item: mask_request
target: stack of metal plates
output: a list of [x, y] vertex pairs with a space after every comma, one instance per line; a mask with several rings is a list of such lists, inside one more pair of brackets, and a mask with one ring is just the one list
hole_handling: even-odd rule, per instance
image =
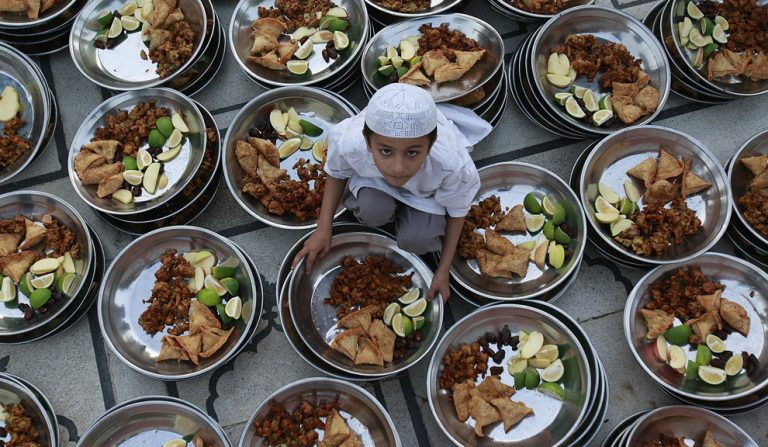
[[[481, 308], [455, 323], [446, 333], [433, 353], [427, 376], [428, 397], [433, 416], [445, 434], [456, 446], [479, 445], [474, 416], [461, 421], [457, 415], [455, 391], [442, 388], [447, 385], [444, 375], [447, 354], [466, 344], [489, 342], [489, 348], [504, 355], [496, 359], [488, 358], [487, 369], [473, 380], [479, 385], [487, 377], [492, 375], [510, 388], [516, 381], [510, 370], [516, 371], [523, 355], [524, 339], [535, 331], [544, 335], [544, 345], [557, 346], [554, 362], [560, 361], [565, 366], [562, 376], [556, 380], [545, 377], [543, 383], [537, 373], [534, 380], [526, 380], [525, 386], [516, 386], [511, 399], [535, 410], [506, 431], [504, 425], [493, 423], [483, 430], [482, 445], [495, 446], [510, 445], [584, 446], [589, 444], [601, 427], [607, 410], [609, 394], [606, 372], [586, 333], [578, 323], [558, 308], [548, 303], [530, 300], [512, 304], [496, 304]], [[529, 365], [524, 373], [526, 377], [540, 368], [531, 360], [521, 360]], [[513, 342], [503, 341], [505, 330]], [[492, 371], [495, 366], [501, 371]]]
[[744, 214], [745, 210], [743, 205], [739, 204], [739, 199], [746, 194], [752, 181], [759, 175], [747, 169], [742, 160], [749, 157], [762, 156], [768, 154], [768, 131], [761, 131], [747, 140], [735, 153], [729, 161], [726, 167], [733, 196], [732, 206], [734, 216], [731, 220], [726, 233], [734, 244], [736, 249], [749, 260], [764, 270], [768, 271], [768, 237], [756, 229], [747, 219]]
[[[95, 108], [82, 123], [72, 142], [68, 161], [70, 179], [78, 195], [105, 221], [119, 230], [133, 234], [142, 234], [164, 226], [185, 224], [195, 219], [209, 206], [221, 180], [220, 155], [220, 138], [217, 126], [211, 115], [203, 106], [180, 93], [170, 89], [158, 88], [135, 92], [128, 92], [112, 97]], [[182, 153], [175, 158], [163, 163], [164, 173], [170, 180], [165, 188], [159, 189], [152, 195], [144, 191], [129, 204], [124, 204], [111, 198], [98, 198], [96, 185], [83, 185], [75, 169], [75, 158], [83, 146], [91, 141], [97, 129], [106, 125], [107, 115], [130, 111], [135, 105], [155, 99], [157, 107], [167, 107], [173, 112], [180, 112], [192, 131], [182, 140]], [[149, 144], [145, 142], [137, 149], [146, 149]]]
[[[69, 36], [70, 54], [75, 65], [81, 74], [97, 85], [112, 91], [137, 91], [159, 86], [172, 88], [190, 96], [196, 94], [209, 84], [220, 68], [226, 52], [226, 34], [210, 0], [179, 0], [179, 8], [184, 14], [184, 18], [195, 35], [191, 56], [171, 73], [161, 77], [157, 72], [157, 64], [148, 57], [151, 42], [144, 43], [144, 30], [147, 25], [142, 8], [137, 8], [134, 0], [99, 0], [88, 3], [75, 20]], [[114, 46], [105, 46], [97, 44], [108, 26], [99, 26], [97, 21], [104, 11], [118, 11], [124, 8], [134, 11], [132, 15], [142, 24], [135, 32], [127, 32], [116, 38]]]
[[[25, 284], [15, 283], [10, 277], [6, 278], [11, 281], [13, 293], [16, 297], [0, 306], [0, 344], [14, 344], [32, 342], [64, 332], [82, 318], [97, 298], [97, 291], [105, 269], [105, 258], [103, 248], [97, 235], [86, 223], [75, 209], [61, 199], [46, 193], [34, 191], [19, 191], [0, 195], [0, 220], [7, 221], [22, 216], [34, 222], [42, 221], [44, 215], [50, 214], [74, 232], [79, 247], [74, 264], [74, 280], [61, 292], [62, 300], [48, 301], [34, 311], [29, 319], [25, 318], [25, 312], [21, 307], [30, 305], [30, 296], [34, 290], [34, 284]], [[54, 274], [54, 278], [66, 276], [67, 272], [63, 270]], [[59, 287], [55, 280], [47, 289]]]
[[[739, 414], [755, 410], [768, 403], [768, 332], [764, 330], [768, 317], [768, 274], [742, 259], [718, 253], [706, 253], [689, 261], [661, 266], [651, 271], [638, 282], [627, 299], [624, 314], [624, 331], [630, 350], [644, 371], [669, 395], [688, 404], [704, 407], [723, 415]], [[709, 338], [700, 341], [698, 346], [708, 353], [712, 360], [708, 361], [706, 353], [700, 354], [701, 349], [687, 349], [689, 339], [675, 341], [672, 336], [659, 340], [653, 335], [641, 310], [657, 308], [656, 303], [649, 305], [654, 298], [652, 294], [669, 277], [680, 272], [679, 268], [699, 268], [708, 281], [723, 284], [722, 301], [728, 300], [742, 307], [746, 315], [740, 318], [747, 321], [749, 330], [744, 332], [711, 330], [718, 338], [722, 338], [723, 344], [719, 347]], [[668, 342], [682, 345], [682, 351], [685, 355], [685, 371], [672, 369], [672, 346], [667, 349]], [[682, 322], [676, 310], [674, 328], [682, 324], [695, 325], [691, 340], [701, 329], [694, 317]], [[743, 369], [731, 370], [724, 360], [729, 355], [742, 357]], [[702, 375], [703, 368], [723, 370], [724, 380], [713, 380]], [[754, 356], [758, 363], [757, 367], [750, 366], [744, 357]], [[714, 311], [718, 316], [724, 313], [721, 307]], [[698, 338], [705, 338], [703, 331]]]
[[101, 445], [123, 446], [144, 445], [162, 446], [167, 445], [212, 445], [227, 447], [232, 445], [223, 429], [216, 421], [194, 405], [180, 399], [164, 396], [146, 396], [124, 402], [113, 407], [92, 423], [81, 436], [77, 444], [78, 447], [87, 447]]
[[[737, 75], [727, 75], [718, 77], [710, 76], [709, 67], [713, 59], [719, 55], [721, 42], [713, 40], [713, 29], [708, 29], [702, 34], [699, 20], [692, 17], [686, 0], [668, 0], [660, 2], [649, 11], [643, 21], [662, 43], [670, 66], [672, 78], [672, 91], [688, 100], [705, 103], [722, 103], [730, 100], [762, 94], [768, 92], [768, 79], [754, 80], [743, 74]], [[728, 36], [727, 31], [722, 37], [717, 37], [727, 43]], [[684, 27], [688, 35], [680, 35]], [[714, 15], [703, 19], [713, 20]], [[691, 27], [683, 26], [687, 22]]]
[[28, 57], [19, 51], [0, 41], [0, 86], [15, 88], [19, 95], [20, 107], [17, 116], [23, 121], [23, 126], [16, 133], [30, 142], [30, 149], [26, 151], [15, 161], [11, 164], [0, 168], [0, 185], [8, 182], [39, 158], [52, 139], [54, 131], [58, 121], [58, 107], [55, 99], [40, 68]]
[[[571, 186], [579, 197], [586, 215], [588, 237], [599, 252], [611, 260], [631, 268], [647, 269], [657, 265], [668, 264], [688, 260], [711, 249], [723, 236], [730, 220], [732, 209], [731, 191], [726, 173], [719, 161], [700, 141], [680, 131], [660, 126], [643, 126], [621, 130], [587, 148], [577, 160], [571, 174]], [[647, 256], [638, 254], [622, 245], [612, 236], [609, 224], [600, 223], [597, 219], [597, 200], [601, 183], [616, 191], [625, 191], [625, 181], [631, 179], [627, 171], [649, 157], [656, 159], [661, 148], [676, 157], [692, 161], [692, 171], [701, 178], [710, 183], [710, 187], [686, 200], [687, 207], [695, 211], [703, 226], [695, 235], [685, 236], [683, 243], [669, 247], [663, 255]], [[641, 195], [637, 204], [641, 210], [645, 203]]]
[[[343, 380], [316, 377], [303, 379], [285, 386], [274, 392], [257, 407], [245, 426], [238, 445], [240, 447], [251, 447], [262, 446], [267, 444], [257, 432], [257, 427], [263, 427], [265, 419], [275, 416], [274, 405], [280, 405], [290, 414], [297, 410], [304, 401], [313, 406], [335, 403], [338, 412], [344, 419], [352, 435], [356, 437], [359, 443], [348, 445], [357, 445], [367, 447], [385, 446], [396, 447], [402, 446], [396, 427], [392, 419], [380, 402], [372, 395], [361, 387]], [[323, 429], [319, 429], [320, 439], [327, 439]]]
[[[473, 305], [480, 306], [496, 302], [509, 302], [530, 299], [552, 302], [561, 297], [577, 278], [587, 240], [586, 220], [577, 197], [564, 181], [549, 171], [533, 165], [517, 162], [506, 162], [486, 166], [479, 170], [481, 185], [475, 199], [476, 203], [493, 196], [499, 197], [502, 210], [522, 204], [529, 193], [541, 199], [548, 197], [550, 202], [562, 204], [566, 212], [565, 222], [573, 231], [573, 236], [565, 245], [570, 255], [561, 267], [556, 269], [547, 263], [540, 268], [530, 261], [525, 277], [506, 278], [489, 276], [483, 273], [475, 259], [465, 259], [458, 255], [454, 257], [450, 273], [452, 292]], [[536, 240], [544, 234], [539, 229], [530, 235], [526, 232], [503, 233], [512, 243], [517, 245]], [[440, 263], [440, 253], [434, 253], [434, 267]]]
[[[229, 29], [230, 49], [240, 67], [249, 78], [264, 88], [310, 86], [341, 92], [351, 87], [361, 75], [357, 68], [364, 47], [374, 33], [363, 0], [344, 0], [337, 2], [338, 7], [343, 8], [347, 16], [340, 20], [348, 22], [343, 32], [347, 36], [348, 46], [341, 50], [334, 50], [335, 58], [329, 55], [327, 46], [335, 46], [333, 39], [329, 40], [321, 36], [329, 29], [319, 30], [313, 27], [311, 31], [318, 36], [310, 53], [300, 60], [294, 52], [294, 62], [301, 60], [308, 62], [308, 70], [302, 74], [294, 74], [282, 64], [276, 64], [273, 69], [254, 61], [254, 29], [251, 25], [260, 18], [259, 9], [275, 7], [275, 0], [241, 0], [233, 11]], [[305, 44], [311, 36], [308, 32], [309, 27], [301, 27], [293, 30], [284, 30], [280, 39], [284, 42], [293, 41], [294, 33], [298, 30], [303, 33], [296, 43]]]
[[18, 404], [22, 406], [27, 415], [33, 420], [39, 434], [37, 441], [40, 445], [59, 446], [58, 418], [50, 401], [37, 387], [20, 377], [7, 373], [0, 373], [0, 409], [4, 407], [6, 413], [8, 407]]
[[[14, 12], [0, 12], [0, 41], [10, 45], [29, 56], [39, 56], [54, 53], [67, 47], [69, 33], [75, 18], [79, 12], [86, 4], [88, 0], [56, 0], [50, 7], [43, 11], [31, 11], [35, 2], [18, 2], [17, 5], [22, 5], [26, 11]], [[37, 9], [41, 7], [41, 2], [37, 2]], [[36, 16], [32, 19], [30, 15]]]
[[475, 17], [457, 13], [427, 16], [412, 19], [390, 25], [378, 32], [371, 40], [365, 49], [361, 62], [361, 68], [364, 80], [363, 86], [365, 94], [369, 99], [380, 88], [388, 84], [392, 80], [379, 72], [380, 64], [380, 57], [387, 57], [388, 48], [399, 48], [400, 41], [409, 38], [415, 42], [419, 35], [419, 26], [430, 25], [436, 27], [446, 22], [450, 29], [462, 32], [468, 37], [477, 41], [479, 47], [485, 49], [486, 53], [473, 67], [458, 80], [441, 83], [432, 80], [428, 87], [435, 102], [455, 104], [472, 109], [475, 113], [495, 127], [500, 122], [507, 104], [507, 95], [504, 64], [504, 43], [497, 31], [487, 23]]
[[392, 3], [386, 0], [365, 0], [368, 12], [372, 22], [379, 30], [398, 21], [441, 14], [451, 11], [460, 11], [467, 2], [466, 0], [431, 0], [426, 8], [421, 10], [405, 12], [389, 8], [387, 4]]
[[[509, 18], [522, 22], [544, 22], [548, 20], [558, 13], [563, 11], [569, 8], [586, 5], [591, 5], [595, 3], [595, 0], [573, 0], [560, 3], [563, 5], [563, 9], [557, 12], [553, 11], [549, 12], [543, 11], [535, 12], [527, 5], [535, 2], [523, 0], [488, 0], [493, 10]], [[549, 6], [549, 2], [543, 5]], [[526, 4], [526, 7], [521, 7]]]
[[[249, 257], [236, 245], [227, 239], [213, 232], [202, 228], [187, 226], [176, 226], [161, 229], [145, 235], [135, 240], [119, 253], [108, 269], [98, 294], [98, 315], [102, 334], [112, 352], [127, 366], [148, 377], [160, 380], [182, 380], [194, 378], [212, 371], [234, 359], [246, 346], [255, 334], [262, 315], [264, 296], [261, 277]], [[205, 250], [212, 252], [217, 266], [227, 261], [234, 270], [232, 278], [237, 279], [239, 297], [242, 304], [241, 317], [227, 322], [233, 331], [219, 350], [195, 364], [189, 361], [157, 361], [163, 343], [163, 336], [171, 333], [169, 328], [165, 327], [158, 333], [148, 333], [140, 323], [140, 318], [148, 307], [145, 301], [136, 297], [150, 298], [155, 284], [155, 273], [161, 266], [161, 255], [168, 250], [174, 250], [180, 254]], [[213, 313], [222, 311], [215, 307], [211, 307]]]
[[[645, 410], [630, 416], [619, 423], [603, 441], [602, 447], [629, 447], [659, 443], [661, 439], [670, 439], [679, 440], [679, 445], [737, 445], [743, 447], [755, 447], [759, 446], [751, 437], [735, 424], [719, 414], [714, 412], [699, 408], [686, 406], [664, 406], [649, 411]], [[715, 443], [705, 442], [708, 432]]]
[[[525, 116], [542, 128], [558, 135], [572, 139], [598, 138], [628, 127], [646, 124], [652, 121], [662, 109], [668, 97], [671, 79], [667, 59], [661, 44], [643, 24], [627, 13], [614, 9], [590, 6], [579, 6], [565, 11], [555, 16], [530, 35], [521, 45], [513, 57], [508, 76], [509, 88], [518, 106]], [[584, 76], [575, 77], [568, 90], [554, 86], [548, 79], [548, 63], [552, 49], [564, 43], [567, 37], [576, 34], [592, 34], [602, 43], [614, 42], [623, 44], [634, 58], [642, 59], [641, 69], [650, 76], [650, 85], [659, 91], [659, 101], [654, 111], [642, 116], [630, 124], [625, 124], [615, 116], [603, 124], [597, 126], [588, 114], [581, 110], [583, 118], [576, 118], [567, 111], [566, 103], [567, 93], [572, 92], [579, 96], [576, 87], [590, 89], [598, 95], [601, 90], [598, 76], [591, 82]]]

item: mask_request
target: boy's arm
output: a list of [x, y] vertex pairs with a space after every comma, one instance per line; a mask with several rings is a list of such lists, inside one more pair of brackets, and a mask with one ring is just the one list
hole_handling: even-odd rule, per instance
[[450, 289], [449, 284], [451, 263], [454, 257], [465, 219], [465, 217], [456, 217], [446, 216], [446, 228], [441, 255], [440, 262], [435, 272], [431, 286], [427, 298], [432, 299], [436, 294], [440, 294], [446, 301], [450, 296]]
[[330, 248], [330, 243], [332, 232], [332, 227], [334, 216], [345, 190], [347, 179], [341, 179], [333, 177], [329, 175], [326, 179], [323, 195], [320, 214], [316, 231], [305, 242], [303, 248], [295, 257], [292, 263], [292, 270], [306, 256], [306, 271], [310, 272], [315, 262], [327, 254]]

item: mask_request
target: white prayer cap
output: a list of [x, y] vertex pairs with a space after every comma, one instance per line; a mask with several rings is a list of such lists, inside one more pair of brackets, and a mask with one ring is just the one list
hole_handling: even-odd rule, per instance
[[370, 100], [365, 112], [365, 122], [372, 131], [383, 136], [397, 138], [415, 138], [427, 135], [437, 127], [437, 107], [429, 92], [419, 87], [401, 83], [392, 83], [378, 90]]

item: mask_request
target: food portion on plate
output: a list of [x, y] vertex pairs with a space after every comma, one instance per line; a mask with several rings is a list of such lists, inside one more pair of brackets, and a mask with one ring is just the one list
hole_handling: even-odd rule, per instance
[[[532, 191], [525, 196], [522, 204], [515, 204], [511, 209], [502, 207], [501, 199], [495, 194], [471, 206], [463, 227], [458, 246], [459, 257], [467, 260], [476, 259], [481, 273], [493, 277], [512, 279], [516, 277], [523, 278], [527, 277], [529, 263], [534, 263], [538, 269], [544, 270], [549, 266], [556, 269], [560, 269], [572, 255], [569, 246], [576, 236], [576, 229], [568, 225], [566, 207], [551, 196]], [[511, 237], [524, 237], [525, 241], [512, 242]]]
[[272, 70], [288, 70], [291, 74], [299, 76], [311, 76], [309, 58], [314, 53], [319, 53], [327, 65], [338, 58], [342, 52], [348, 48], [350, 43], [347, 33], [350, 26], [347, 10], [338, 6], [329, 0], [317, 0], [302, 2], [291, 0], [276, 0], [274, 7], [258, 7], [259, 18], [253, 21], [251, 25], [253, 42], [250, 51], [249, 61]]
[[728, 349], [728, 340], [738, 338], [742, 342], [748, 338], [752, 321], [747, 311], [742, 305], [727, 299], [728, 293], [725, 286], [714, 278], [705, 275], [698, 265], [679, 268], [652, 284], [649, 290], [650, 300], [640, 311], [646, 323], [647, 329], [646, 338], [657, 359], [668, 364], [671, 369], [684, 376], [684, 382], [717, 385], [736, 380], [745, 374], [749, 377], [758, 370], [760, 365], [756, 356], [745, 351], [737, 352]]
[[737, 203], [741, 208], [743, 216], [752, 228], [764, 237], [768, 237], [768, 155], [752, 155], [754, 156], [745, 157], [740, 160], [743, 165], [754, 175], [749, 184], [745, 193], [737, 199]]
[[558, 14], [569, 7], [569, 0], [508, 0], [510, 4], [517, 8], [534, 14], [551, 15]]
[[45, 315], [55, 306], [66, 299], [73, 291], [74, 285], [85, 269], [85, 263], [80, 257], [80, 246], [75, 232], [52, 215], [46, 214], [39, 219], [29, 216], [19, 215], [12, 219], [0, 220], [0, 300], [7, 307], [15, 307], [24, 313], [24, 319], [30, 321], [37, 315]]
[[692, 2], [677, 2], [681, 10], [677, 12], [676, 32], [682, 49], [686, 53], [692, 66], [697, 69], [706, 69], [707, 79], [717, 81], [727, 81], [731, 76], [754, 81], [768, 80], [768, 39], [765, 34], [768, 24], [768, 5], [758, 5], [755, 0], [726, 0], [721, 2], [710, 1]]
[[63, 0], [29, 0], [25, 1], [15, 0], [0, 0], [0, 13], [8, 13], [25, 14], [28, 19], [38, 19], [42, 13], [50, 10], [61, 3]]
[[176, 0], [128, 0], [130, 1], [115, 11], [103, 10], [96, 19], [102, 28], [96, 34], [94, 45], [98, 49], [108, 51], [113, 49], [127, 39], [129, 34], [139, 31], [141, 39], [148, 49], [138, 52], [142, 60], [151, 60], [156, 66], [156, 72], [161, 79], [165, 79], [185, 64], [193, 56], [197, 34], [185, 17]]
[[421, 328], [427, 321], [425, 313], [429, 304], [420, 288], [413, 287], [412, 280], [413, 273], [405, 274], [405, 269], [383, 256], [371, 255], [360, 261], [352, 256], [342, 260], [342, 269], [334, 279], [330, 289], [330, 296], [324, 300], [326, 304], [336, 306], [337, 331], [328, 345], [343, 354], [357, 365], [364, 364], [382, 366], [405, 357], [407, 352], [418, 347], [422, 338]]
[[[327, 151], [327, 136], [326, 123], [320, 122], [312, 111], [298, 113], [292, 107], [284, 111], [276, 105], [269, 114], [269, 119], [249, 130], [249, 137], [236, 142], [235, 153], [238, 163], [244, 174], [241, 181], [241, 190], [259, 200], [269, 213], [281, 216], [288, 214], [302, 222], [319, 217], [325, 181], [327, 175], [323, 169], [324, 162]], [[307, 158], [298, 158], [291, 166], [292, 172], [280, 167], [282, 163], [298, 151], [307, 151]], [[316, 162], [312, 163], [309, 159], [309, 151]]]
[[[689, 438], [683, 436], [679, 436], [662, 433], [654, 440], [645, 442], [641, 447], [686, 447], [690, 444], [686, 442]], [[727, 445], [718, 441], [713, 434], [711, 429], [707, 429], [704, 436], [701, 441], [701, 444], [694, 440], [692, 446], [697, 447], [700, 445], [703, 447], [724, 447]]]
[[157, 363], [165, 360], [190, 361], [197, 367], [202, 359], [211, 357], [225, 345], [234, 329], [234, 323], [241, 318], [242, 301], [239, 295], [239, 283], [235, 276], [240, 267], [238, 259], [231, 258], [219, 263], [214, 252], [210, 250], [190, 251], [182, 255], [169, 248], [160, 256], [161, 266], [155, 273], [156, 280], [149, 298], [143, 301], [149, 305], [139, 318], [139, 323], [148, 335], [167, 332], [163, 337], [161, 350], [156, 359]]
[[[609, 41], [602, 42], [593, 34], [572, 34], [560, 45], [551, 49], [547, 64], [547, 81], [553, 86], [562, 90], [554, 95], [554, 100], [566, 110], [567, 114], [575, 119], [589, 123], [597, 127], [608, 127], [616, 123], [616, 117], [625, 124], [632, 124], [645, 116], [655, 112], [661, 100], [661, 95], [658, 89], [650, 84], [651, 77], [641, 69], [642, 61], [634, 57], [623, 44]], [[591, 85], [598, 78], [596, 89], [577, 85], [586, 81], [586, 85]]]
[[127, 205], [142, 197], [158, 197], [163, 194], [169, 183], [168, 177], [164, 172], [167, 164], [174, 160], [183, 150], [189, 130], [181, 114], [164, 107], [157, 107], [155, 100], [138, 103], [129, 111], [121, 110], [105, 115], [105, 126], [96, 129], [90, 143], [82, 146], [74, 161], [74, 169], [82, 185], [96, 185], [96, 197], [101, 198], [111, 198], [120, 203]]
[[[535, 417], [534, 410], [525, 405], [525, 399], [533, 393], [543, 394], [559, 400], [564, 400], [566, 391], [561, 382], [566, 371], [560, 356], [560, 349], [566, 348], [550, 342], [541, 332], [519, 330], [515, 335], [506, 324], [501, 330], [486, 333], [473, 342], [468, 342], [448, 350], [442, 360], [442, 367], [438, 382], [439, 389], [447, 390], [451, 395], [458, 420], [474, 426], [475, 434], [480, 437], [485, 437], [484, 428], [502, 421], [504, 432], [508, 432], [519, 424], [525, 424], [525, 418]], [[513, 379], [510, 383], [503, 383], [505, 359], [508, 373]]]
[[431, 0], [372, 0], [377, 4], [389, 10], [404, 13], [416, 13], [427, 10], [431, 5]]
[[0, 123], [3, 127], [3, 131], [0, 135], [0, 169], [8, 167], [12, 165], [26, 152], [32, 147], [30, 142], [17, 132], [27, 124], [21, 119], [21, 105], [19, 93], [17, 89], [11, 86], [5, 86], [0, 94]]
[[[593, 190], [589, 195], [590, 199], [594, 196], [595, 219], [600, 223], [610, 226], [611, 237], [620, 245], [640, 256], [663, 256], [671, 246], [684, 245], [686, 238], [697, 235], [702, 227], [702, 222], [694, 210], [688, 207], [688, 199], [708, 188], [712, 185], [691, 171], [693, 160], [682, 160], [666, 150], [662, 148], [656, 158], [649, 156], [626, 172], [629, 176], [642, 182], [643, 194], [631, 177], [626, 179], [623, 184], [626, 195], [622, 197], [606, 184], [590, 185]], [[642, 210], [638, 204], [643, 201]]]
[[7, 405], [0, 404], [0, 445], [7, 447], [43, 447], [39, 441], [40, 435], [38, 428], [35, 426], [34, 422], [20, 401], [13, 404]]
[[379, 56], [378, 61], [379, 66], [377, 75], [389, 83], [399, 82], [412, 85], [430, 87], [433, 82], [437, 85], [462, 79], [486, 54], [486, 50], [480, 47], [477, 41], [466, 36], [463, 32], [449, 28], [448, 23], [444, 23], [435, 28], [430, 24], [424, 24], [419, 27], [419, 35], [405, 38], [399, 42], [398, 48], [388, 47], [383, 55]]
[[362, 442], [358, 434], [350, 428], [349, 421], [353, 418], [348, 413], [346, 417], [341, 414], [340, 402], [336, 400], [329, 402], [322, 399], [318, 404], [314, 404], [303, 398], [300, 404], [290, 414], [284, 405], [274, 400], [269, 400], [270, 412], [262, 421], [254, 421], [254, 427], [257, 435], [263, 438], [266, 446], [271, 447], [291, 446], [344, 447], [362, 447]]

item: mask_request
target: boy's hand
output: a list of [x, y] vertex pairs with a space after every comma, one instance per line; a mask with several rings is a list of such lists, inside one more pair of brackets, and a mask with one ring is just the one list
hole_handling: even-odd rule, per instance
[[449, 270], [443, 269], [438, 269], [435, 273], [427, 296], [430, 301], [439, 293], [445, 302], [450, 298], [450, 293], [449, 278], [450, 280]]
[[300, 261], [306, 257], [305, 270], [308, 274], [313, 267], [316, 261], [320, 260], [323, 257], [329, 252], [330, 248], [331, 239], [330, 235], [322, 231], [317, 231], [305, 241], [303, 249], [296, 254], [291, 266], [292, 271]]

